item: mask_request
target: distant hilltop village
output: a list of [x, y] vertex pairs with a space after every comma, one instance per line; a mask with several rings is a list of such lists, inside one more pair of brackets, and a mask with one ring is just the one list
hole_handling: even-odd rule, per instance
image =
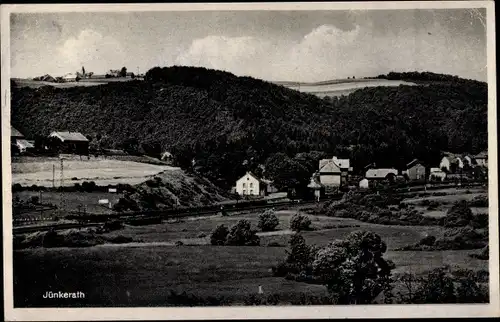
[[114, 79], [135, 79], [140, 80], [144, 78], [144, 74], [135, 74], [132, 72], [128, 72], [126, 67], [122, 67], [121, 69], [112, 70], [114, 69], [109, 70], [106, 74], [102, 75], [97, 75], [92, 72], [87, 72], [84, 66], [82, 66], [81, 71], [77, 71], [74, 73], [68, 73], [62, 76], [54, 77], [48, 74], [41, 76], [35, 77], [31, 80], [35, 81], [39, 81], [57, 83], [62, 83], [73, 82], [99, 80], [116, 78]]

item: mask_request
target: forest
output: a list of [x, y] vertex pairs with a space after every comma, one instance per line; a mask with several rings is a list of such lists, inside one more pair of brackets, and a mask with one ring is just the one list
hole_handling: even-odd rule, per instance
[[[53, 131], [80, 131], [89, 138], [93, 149], [118, 148], [129, 152], [158, 156], [164, 151], [170, 151], [180, 166], [186, 169], [194, 168], [222, 187], [230, 187], [237, 178], [249, 170], [261, 174], [266, 164], [276, 172], [276, 160], [285, 158], [286, 163], [296, 171], [310, 171], [317, 158], [324, 155], [350, 158], [355, 172], [360, 172], [365, 165], [375, 162], [377, 166], [402, 168], [415, 157], [430, 166], [438, 165], [442, 151], [476, 154], [487, 148], [487, 83], [430, 73], [389, 73], [378, 78], [422, 80], [418, 86], [380, 87], [360, 89], [347, 96], [321, 98], [250, 77], [238, 77], [230, 73], [202, 68], [173, 66], [153, 68], [146, 73], [145, 80], [115, 83], [86, 87], [57, 88], [49, 86], [37, 88], [18, 87], [12, 82], [11, 124], [29, 138], [39, 140]], [[312, 153], [315, 159], [299, 166], [293, 165], [298, 153]]]

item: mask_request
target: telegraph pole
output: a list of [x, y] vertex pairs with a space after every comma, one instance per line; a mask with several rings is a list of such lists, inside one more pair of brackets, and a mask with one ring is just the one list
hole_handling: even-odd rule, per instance
[[52, 180], [52, 187], [55, 188], [55, 164], [53, 164], [53, 168], [52, 175], [53, 173]]
[[64, 160], [61, 156], [60, 161], [60, 203], [60, 214], [62, 217], [64, 206], [64, 164], [63, 162]]

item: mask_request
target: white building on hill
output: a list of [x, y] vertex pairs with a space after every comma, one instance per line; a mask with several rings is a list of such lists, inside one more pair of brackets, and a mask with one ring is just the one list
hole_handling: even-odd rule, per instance
[[236, 182], [236, 193], [242, 196], [258, 196], [265, 195], [266, 189], [266, 184], [263, 182], [256, 176], [250, 172], [248, 172]]

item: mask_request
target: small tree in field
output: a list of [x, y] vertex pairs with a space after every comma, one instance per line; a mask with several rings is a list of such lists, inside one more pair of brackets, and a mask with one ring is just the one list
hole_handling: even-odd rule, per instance
[[226, 245], [235, 246], [256, 246], [260, 244], [260, 238], [256, 235], [256, 231], [251, 229], [251, 223], [247, 220], [240, 220], [237, 224], [232, 227], [229, 232], [226, 239]]
[[306, 230], [310, 230], [311, 221], [308, 216], [302, 215], [298, 213], [292, 217], [292, 218], [290, 222], [290, 230], [298, 232]]
[[226, 243], [227, 235], [229, 234], [229, 230], [224, 224], [217, 226], [213, 232], [212, 231], [210, 238], [212, 246], [213, 245], [223, 245]]
[[275, 213], [275, 211], [271, 209], [269, 209], [259, 215], [259, 220], [258, 227], [263, 231], [273, 231], [279, 224], [279, 220]]
[[384, 260], [383, 255], [387, 249], [386, 245], [377, 234], [370, 232], [359, 231], [351, 233], [345, 240], [336, 241], [321, 249], [317, 253], [312, 265], [313, 269], [313, 274], [317, 277], [319, 281], [326, 285], [336, 304], [370, 304], [382, 291], [386, 295], [386, 299], [390, 299], [391, 295], [391, 271], [394, 267], [393, 262]]

